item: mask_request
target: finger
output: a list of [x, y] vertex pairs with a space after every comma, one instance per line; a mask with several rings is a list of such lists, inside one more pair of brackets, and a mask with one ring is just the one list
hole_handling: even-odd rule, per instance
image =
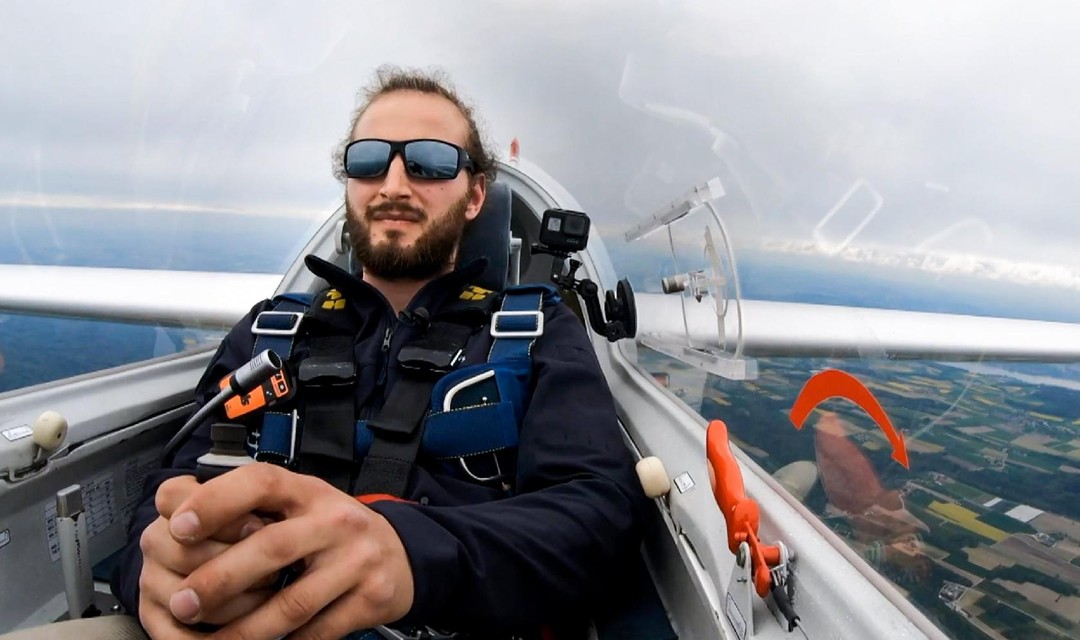
[[221, 542], [232, 544], [239, 542], [265, 526], [268, 520], [251, 513], [242, 515], [231, 523], [225, 525], [210, 537], [210, 539]]
[[372, 612], [359, 609], [354, 598], [348, 598], [348, 607], [330, 606], [347, 591], [356, 578], [347, 572], [325, 567], [303, 575], [299, 580], [280, 591], [263, 606], [223, 628], [215, 636], [215, 640], [245, 640], [249, 638], [270, 638], [281, 637], [306, 624], [326, 609], [325, 620], [320, 620], [318, 625], [342, 631], [336, 635], [332, 634], [321, 637], [341, 637], [351, 630], [369, 627], [385, 621], [376, 620]]
[[[205, 540], [201, 542], [181, 544], [174, 539], [169, 530], [169, 522], [163, 518], [159, 518], [148, 526], [141, 536], [140, 545], [144, 558], [151, 558], [184, 577], [223, 552], [232, 545], [214, 540]], [[261, 520], [256, 518], [254, 522], [245, 520], [242, 531], [234, 537], [240, 539], [246, 537], [264, 526]]]
[[[261, 528], [268, 522], [273, 521], [268, 518], [263, 518], [255, 514], [249, 513], [241, 515], [231, 522], [224, 525], [204, 539], [208, 539], [230, 544], [238, 542]], [[188, 510], [174, 515], [169, 518], [169, 529], [173, 537], [179, 542], [186, 544], [194, 544], [200, 540], [192, 538], [188, 532], [199, 529], [199, 521], [193, 512]]]
[[187, 608], [182, 612], [173, 609], [174, 614], [189, 623], [201, 620], [201, 612], [215, 610], [240, 594], [264, 584], [268, 575], [276, 575], [278, 571], [314, 553], [325, 544], [318, 537], [310, 534], [310, 524], [301, 519], [294, 519], [271, 524], [230, 548], [190, 573], [179, 588], [186, 591], [191, 589], [195, 612]]
[[211, 540], [189, 545], [177, 543], [166, 530], [162, 528], [161, 535], [151, 539], [144, 539], [142, 545], [144, 558], [152, 558], [158, 563], [181, 576], [187, 576], [225, 551], [232, 545]]
[[171, 571], [152, 558], [147, 558], [144, 562], [139, 578], [140, 602], [148, 601], [162, 607], [167, 607], [169, 600], [173, 593], [181, 587], [183, 580], [183, 576]]
[[334, 489], [312, 477], [294, 473], [270, 464], [256, 463], [240, 467], [202, 484], [177, 506], [171, 529], [173, 534], [179, 541], [192, 542], [212, 536], [240, 517], [257, 511], [280, 514], [286, 517], [302, 510], [310, 498], [321, 486]]
[[156, 640], [192, 640], [209, 637], [209, 634], [199, 632], [177, 621], [166, 608], [148, 602], [139, 604], [139, 619], [148, 636]]
[[174, 513], [177, 507], [192, 493], [200, 486], [194, 475], [182, 475], [165, 480], [159, 487], [155, 495], [155, 505], [159, 514], [169, 519]]
[[215, 610], [207, 612], [204, 616], [203, 622], [215, 625], [225, 625], [255, 610], [273, 597], [277, 591], [273, 589], [262, 589], [245, 592], [234, 598]]
[[370, 623], [356, 622], [354, 592], [349, 592], [325, 608], [307, 622], [288, 635], [289, 640], [318, 640], [326, 638], [342, 638], [354, 631], [361, 629], [370, 628], [390, 621], [375, 621], [373, 616]]

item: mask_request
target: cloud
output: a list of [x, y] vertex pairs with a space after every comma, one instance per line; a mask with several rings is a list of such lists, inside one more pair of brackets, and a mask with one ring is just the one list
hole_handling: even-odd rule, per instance
[[0, 197], [0, 208], [55, 210], [131, 211], [148, 213], [163, 212], [216, 213], [242, 215], [321, 219], [339, 206], [340, 202], [328, 202], [326, 206], [303, 208], [290, 208], [286, 207], [270, 208], [259, 207], [239, 208], [192, 203], [126, 200], [111, 200], [105, 197], [88, 195], [37, 194]]
[[[340, 199], [341, 187], [330, 177], [330, 151], [345, 131], [357, 90], [381, 63], [444, 67], [474, 103], [500, 151], [518, 136], [523, 154], [561, 182], [606, 229], [623, 231], [648, 212], [709, 178], [720, 176], [728, 195], [718, 204], [739, 245], [765, 238], [802, 242], [858, 180], [870, 185], [885, 202], [852, 243], [908, 249], [932, 239], [940, 251], [973, 250], [997, 259], [1080, 261], [1071, 247], [1080, 230], [1073, 203], [1080, 199], [1080, 128], [1074, 122], [1080, 107], [1080, 51], [1070, 32], [1078, 10], [1064, 1], [1022, 10], [1006, 2], [905, 3], [673, 2], [560, 2], [382, 3], [331, 2], [304, 8], [251, 2], [66, 4], [4, 3], [0, 16], [0, 197], [45, 202], [60, 198], [231, 211], [306, 211]], [[854, 200], [836, 221], [860, 219], [862, 204]]]

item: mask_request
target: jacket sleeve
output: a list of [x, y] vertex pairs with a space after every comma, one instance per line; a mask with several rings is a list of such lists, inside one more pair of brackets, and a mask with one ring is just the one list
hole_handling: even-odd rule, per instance
[[[139, 540], [145, 528], [159, 516], [155, 506], [155, 495], [158, 488], [165, 480], [177, 476], [194, 474], [197, 458], [210, 449], [210, 423], [221, 419], [213, 415], [196, 428], [187, 442], [179, 448], [172, 461], [163, 461], [163, 466], [147, 476], [141, 497], [129, 525], [126, 544], [121, 550], [111, 581], [112, 592], [130, 615], [138, 617], [139, 582], [143, 561]], [[217, 394], [220, 380], [250, 359], [254, 341], [249, 330], [254, 317], [269, 305], [264, 301], [255, 306], [224, 338], [197, 386], [195, 394], [196, 411]]]
[[560, 303], [547, 314], [544, 334], [533, 347], [534, 390], [521, 427], [517, 473], [517, 495], [502, 500], [466, 506], [441, 507], [399, 502], [377, 502], [372, 507], [387, 518], [403, 540], [415, 580], [415, 605], [403, 621], [462, 629], [520, 628], [578, 615], [613, 580], [623, 562], [638, 552], [648, 503], [634, 471], [632, 457], [623, 440], [611, 395], [585, 331], [570, 310]]

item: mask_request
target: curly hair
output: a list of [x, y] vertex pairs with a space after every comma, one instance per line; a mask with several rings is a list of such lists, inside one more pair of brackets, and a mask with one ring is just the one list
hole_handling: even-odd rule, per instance
[[466, 120], [469, 131], [465, 147], [476, 168], [474, 175], [485, 175], [489, 182], [494, 180], [496, 172], [495, 157], [479, 131], [472, 108], [457, 94], [444, 71], [408, 69], [385, 64], [376, 70], [372, 83], [359, 92], [360, 105], [353, 114], [348, 132], [333, 152], [333, 171], [336, 179], [344, 184], [347, 178], [344, 172], [344, 150], [352, 140], [352, 134], [358, 121], [372, 103], [381, 96], [398, 91], [414, 91], [441, 96], [456, 106]]

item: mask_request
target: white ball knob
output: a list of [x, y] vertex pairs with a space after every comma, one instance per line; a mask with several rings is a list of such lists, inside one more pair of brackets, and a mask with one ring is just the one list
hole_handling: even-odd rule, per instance
[[33, 425], [33, 442], [46, 451], [54, 451], [62, 445], [68, 432], [68, 422], [62, 415], [54, 411], [46, 411], [37, 418]]
[[671, 482], [662, 461], [658, 457], [651, 456], [641, 459], [636, 466], [636, 470], [640, 481], [646, 495], [650, 498], [656, 498], [668, 494], [671, 488]]

